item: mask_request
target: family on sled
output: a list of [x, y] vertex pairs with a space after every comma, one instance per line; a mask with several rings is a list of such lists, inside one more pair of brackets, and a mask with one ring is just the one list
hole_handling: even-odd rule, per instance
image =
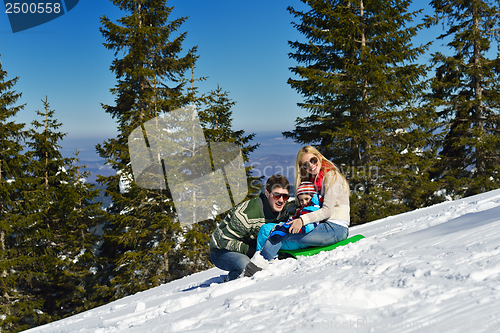
[[307, 146], [300, 149], [296, 156], [295, 197], [299, 207], [293, 217], [289, 219], [289, 208], [288, 204], [290, 185], [286, 177], [279, 175], [272, 176], [266, 181], [265, 192], [254, 198], [244, 202], [232, 209], [217, 227], [211, 237], [210, 246], [210, 257], [213, 264], [220, 269], [228, 271], [225, 281], [233, 280], [241, 276], [251, 276], [262, 269], [266, 269], [270, 261], [276, 258], [280, 249], [287, 250], [331, 245], [348, 238], [350, 216], [349, 199], [350, 189], [347, 181], [338, 168], [313, 147]]

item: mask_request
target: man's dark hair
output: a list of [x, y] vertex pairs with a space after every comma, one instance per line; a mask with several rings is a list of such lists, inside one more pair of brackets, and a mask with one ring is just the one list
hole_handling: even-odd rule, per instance
[[270, 193], [277, 187], [285, 189], [289, 191], [290, 191], [290, 184], [288, 180], [285, 176], [278, 174], [272, 176], [267, 180], [266, 185], [266, 190]]

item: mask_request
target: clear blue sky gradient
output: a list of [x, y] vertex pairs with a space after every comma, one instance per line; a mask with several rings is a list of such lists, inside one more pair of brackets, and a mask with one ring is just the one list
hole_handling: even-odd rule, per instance
[[[302, 100], [301, 96], [286, 83], [291, 74], [289, 67], [298, 65], [287, 57], [291, 50], [287, 41], [304, 40], [291, 24], [294, 19], [286, 9], [289, 5], [300, 10], [306, 10], [306, 6], [297, 0], [255, 0], [248, 2], [229, 0], [216, 1], [198, 0], [171, 0], [167, 5], [175, 7], [170, 19], [186, 16], [190, 17], [178, 32], [188, 31], [187, 39], [184, 43], [185, 50], [197, 45], [199, 58], [196, 69], [195, 77], [206, 76], [207, 80], [198, 84], [202, 94], [214, 90], [218, 83], [237, 104], [233, 107], [234, 129], [242, 129], [249, 133], [275, 133], [274, 139], [282, 139], [280, 132], [294, 129], [295, 118], [307, 116], [306, 112], [295, 105]], [[73, 9], [61, 17], [42, 25], [22, 32], [12, 33], [4, 6], [0, 15], [0, 58], [9, 78], [20, 77], [15, 89], [23, 94], [19, 103], [26, 103], [26, 107], [15, 120], [29, 124], [36, 117], [35, 110], [44, 108], [41, 101], [46, 95], [56, 118], [63, 124], [62, 131], [68, 134], [67, 139], [95, 139], [100, 143], [104, 138], [116, 137], [116, 123], [101, 107], [101, 103], [114, 104], [114, 98], [108, 90], [116, 85], [116, 78], [109, 68], [114, 58], [114, 53], [103, 46], [104, 39], [100, 32], [100, 19], [104, 14], [114, 21], [126, 14], [107, 0], [81, 0]], [[414, 42], [420, 44], [429, 41], [429, 32], [423, 32]], [[411, 9], [415, 9], [428, 4], [414, 3]]]

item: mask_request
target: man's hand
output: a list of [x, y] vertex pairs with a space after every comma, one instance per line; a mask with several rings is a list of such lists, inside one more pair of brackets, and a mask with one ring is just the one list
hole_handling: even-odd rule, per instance
[[301, 229], [303, 226], [303, 222], [301, 218], [298, 218], [286, 223], [289, 225], [290, 225], [289, 232], [293, 234], [298, 233], [299, 233]]

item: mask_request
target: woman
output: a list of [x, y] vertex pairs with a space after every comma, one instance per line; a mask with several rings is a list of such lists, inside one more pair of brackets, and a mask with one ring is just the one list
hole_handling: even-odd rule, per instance
[[[307, 146], [300, 149], [297, 155], [296, 164], [295, 189], [298, 189], [300, 183], [304, 181], [309, 181], [313, 183], [324, 199], [322, 208], [314, 212], [311, 212], [289, 222], [290, 226], [290, 233], [286, 235], [277, 242], [273, 242], [269, 237], [260, 252], [261, 256], [268, 261], [274, 258], [281, 247], [283, 241], [295, 242], [300, 244], [304, 247], [325, 246], [334, 244], [347, 238], [349, 231], [350, 216], [349, 197], [350, 192], [348, 182], [335, 165], [324, 157], [318, 150], [311, 146]], [[299, 232], [302, 227], [308, 224], [317, 222], [321, 222], [312, 231], [306, 234]]]

